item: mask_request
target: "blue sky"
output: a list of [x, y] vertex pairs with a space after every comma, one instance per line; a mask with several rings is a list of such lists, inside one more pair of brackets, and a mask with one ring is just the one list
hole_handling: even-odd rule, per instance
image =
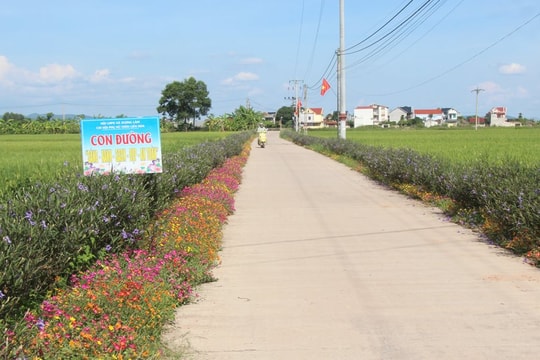
[[[289, 80], [301, 80], [308, 88], [304, 106], [323, 107], [326, 114], [336, 109], [336, 72], [332, 61], [339, 44], [339, 0], [274, 0], [270, 1], [222, 0], [91, 0], [87, 1], [41, 0], [4, 0], [0, 9], [0, 112], [104, 115], [155, 116], [160, 94], [168, 82], [184, 80], [191, 76], [206, 83], [212, 100], [211, 114], [222, 115], [248, 103], [257, 111], [274, 111], [291, 103], [288, 99], [295, 94]], [[345, 55], [346, 107], [351, 113], [355, 107], [377, 103], [392, 109], [399, 106], [418, 108], [452, 107], [466, 115], [474, 115], [476, 95], [472, 90], [479, 86], [478, 111], [481, 116], [494, 106], [507, 106], [509, 115], [540, 118], [540, 3], [536, 0], [442, 0], [429, 2], [424, 13], [402, 33], [390, 31], [424, 4], [424, 0], [400, 0], [384, 0], [370, 1], [345, 0], [345, 48], [354, 47]], [[333, 87], [323, 97], [319, 94], [323, 75]], [[374, 36], [370, 36], [404, 7], [404, 11]]]

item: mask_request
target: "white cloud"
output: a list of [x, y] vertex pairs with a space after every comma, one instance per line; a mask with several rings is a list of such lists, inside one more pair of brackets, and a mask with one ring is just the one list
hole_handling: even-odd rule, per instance
[[233, 76], [222, 81], [222, 84], [227, 85], [233, 85], [239, 83], [237, 82], [250, 81], [254, 81], [259, 79], [259, 77], [257, 74], [249, 72], [240, 72]]
[[96, 70], [92, 76], [90, 76], [90, 81], [95, 83], [100, 82], [106, 81], [109, 79], [110, 71], [107, 69], [98, 69], [100, 70]]
[[512, 63], [508, 64], [504, 64], [499, 67], [499, 72], [503, 74], [520, 74], [525, 73], [526, 69], [527, 68], [523, 65], [516, 63]]
[[260, 58], [255, 57], [251, 57], [249, 58], [245, 58], [240, 61], [240, 64], [248, 64], [246, 65], [255, 64], [259, 64], [263, 63], [263, 60]]
[[50, 64], [40, 68], [39, 73], [39, 79], [46, 82], [59, 82], [68, 79], [76, 77], [77, 73], [73, 66], [71, 65]]
[[0, 56], [0, 79], [2, 79], [4, 78], [6, 74], [8, 74], [13, 67], [13, 65], [9, 63], [9, 60], [4, 56]]
[[[480, 83], [478, 87], [483, 90], [490, 93], [498, 93], [503, 92], [503, 91], [502, 87], [498, 84], [494, 82], [490, 81], [485, 81], [487, 82]], [[476, 88], [476, 87], [477, 86], [473, 87]], [[473, 90], [472, 87], [471, 90]]]
[[248, 72], [241, 72], [235, 75], [235, 79], [241, 81], [249, 81], [258, 80], [259, 78], [260, 77], [256, 74]]

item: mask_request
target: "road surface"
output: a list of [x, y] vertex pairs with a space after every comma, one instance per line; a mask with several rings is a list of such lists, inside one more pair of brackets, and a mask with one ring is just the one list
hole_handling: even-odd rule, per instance
[[198, 287], [200, 298], [197, 302], [178, 309], [175, 322], [164, 335], [165, 343], [173, 349], [182, 349], [187, 359], [253, 360], [258, 359], [363, 359], [461, 359], [534, 359], [540, 357], [540, 271], [504, 251], [486, 243], [476, 234], [448, 221], [440, 212], [385, 188], [333, 160], [279, 138], [277, 133], [269, 132], [267, 148], [261, 149], [254, 142], [240, 188], [236, 195], [236, 211], [224, 229], [222, 263], [214, 272], [218, 281]]

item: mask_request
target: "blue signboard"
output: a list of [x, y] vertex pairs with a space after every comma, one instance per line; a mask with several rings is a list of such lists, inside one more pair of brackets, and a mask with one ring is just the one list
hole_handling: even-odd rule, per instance
[[115, 173], [127, 173], [131, 174], [162, 173], [160, 130], [158, 117], [145, 117], [142, 118], [82, 119], [81, 124], [82, 150], [84, 169], [84, 175], [103, 175]]

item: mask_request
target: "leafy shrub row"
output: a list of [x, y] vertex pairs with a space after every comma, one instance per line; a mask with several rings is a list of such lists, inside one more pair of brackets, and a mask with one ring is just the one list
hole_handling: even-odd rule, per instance
[[138, 240], [144, 236], [155, 214], [165, 209], [176, 196], [186, 187], [200, 182], [213, 169], [221, 165], [227, 158], [239, 154], [251, 134], [246, 132], [234, 134], [218, 141], [202, 143], [175, 153], [164, 154], [164, 174], [122, 175], [83, 177], [68, 169], [61, 170], [62, 177], [53, 183], [41, 183], [25, 184], [15, 189], [10, 196], [0, 199], [0, 312], [0, 319], [18, 319], [26, 310], [38, 304], [55, 283], [67, 278], [71, 274], [84, 270], [108, 253], [118, 253], [127, 249], [136, 249]]
[[540, 257], [536, 256], [540, 250], [540, 168], [526, 167], [516, 162], [510, 162], [503, 165], [496, 165], [477, 160], [465, 165], [452, 163], [442, 159], [420, 154], [412, 150], [403, 148], [385, 148], [361, 144], [341, 139], [324, 139], [287, 131], [282, 135], [299, 145], [350, 158], [360, 163], [367, 174], [382, 183], [395, 187], [405, 184], [413, 185], [423, 191], [450, 198], [456, 203], [455, 210], [470, 214], [471, 224], [480, 227], [491, 240], [500, 245], [511, 249], [519, 254], [526, 254], [536, 265], [540, 265]]
[[240, 184], [241, 172], [249, 153], [249, 143], [240, 155], [227, 159], [221, 167], [212, 170], [202, 182], [183, 189], [180, 195], [160, 214], [140, 241], [138, 250], [127, 250], [119, 254], [110, 254], [98, 261], [86, 271], [71, 278], [70, 286], [63, 286], [44, 301], [39, 308], [28, 312], [20, 323], [5, 332], [5, 339], [0, 345], [0, 358], [66, 359], [70, 358], [93, 359], [148, 359], [161, 358], [172, 355], [160, 342], [163, 325], [174, 318], [174, 309], [193, 298], [193, 286], [212, 279], [210, 271], [217, 262], [217, 252], [221, 243], [221, 229], [227, 218], [234, 210], [234, 193]]

